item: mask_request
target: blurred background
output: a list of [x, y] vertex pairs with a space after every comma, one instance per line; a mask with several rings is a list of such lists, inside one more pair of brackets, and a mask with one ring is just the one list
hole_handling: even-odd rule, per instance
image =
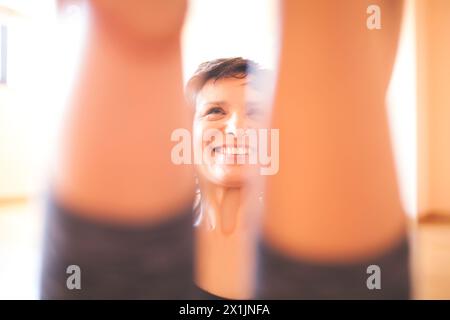
[[[0, 0], [0, 198], [0, 299], [38, 299], [38, 293], [41, 240], [46, 194], [51, 176], [59, 129], [64, 119], [66, 100], [77, 69], [86, 31], [86, 3], [81, 0]], [[407, 0], [398, 55], [387, 100], [387, 107], [403, 205], [410, 220], [413, 240], [414, 297], [419, 299], [428, 298], [450, 298], [450, 196], [448, 192], [450, 185], [450, 168], [449, 141], [450, 103], [449, 98], [450, 68], [444, 57], [450, 57], [450, 45], [448, 40], [436, 38], [436, 34], [444, 35], [444, 30], [450, 30], [450, 2], [443, 0]], [[184, 78], [187, 79], [201, 62], [217, 58], [239, 56], [257, 61], [264, 67], [276, 70], [278, 51], [277, 33], [279, 25], [278, 5], [276, 0], [190, 0], [189, 9], [182, 36]], [[432, 61], [442, 61], [442, 65]]]

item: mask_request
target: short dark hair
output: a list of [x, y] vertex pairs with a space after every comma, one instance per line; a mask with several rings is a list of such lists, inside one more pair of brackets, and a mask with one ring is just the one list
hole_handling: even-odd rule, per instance
[[260, 67], [256, 62], [240, 57], [235, 57], [233, 58], [225, 58], [217, 59], [201, 63], [186, 85], [186, 97], [190, 105], [195, 106], [197, 95], [198, 93], [209, 80], [218, 81], [216, 80], [227, 78], [233, 78], [242, 79], [246, 77], [249, 73], [253, 73], [260, 69]]

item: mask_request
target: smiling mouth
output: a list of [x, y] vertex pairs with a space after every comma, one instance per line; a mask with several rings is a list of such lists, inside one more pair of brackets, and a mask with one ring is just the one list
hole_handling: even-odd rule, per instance
[[248, 155], [249, 153], [249, 148], [245, 146], [236, 147], [232, 146], [218, 146], [213, 148], [213, 152], [218, 154], [227, 155], [237, 155], [235, 156], [242, 155]]

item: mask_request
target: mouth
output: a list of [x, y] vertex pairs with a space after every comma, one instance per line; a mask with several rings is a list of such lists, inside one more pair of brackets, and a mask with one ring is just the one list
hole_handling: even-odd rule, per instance
[[242, 156], [249, 155], [251, 149], [247, 146], [217, 146], [212, 148], [213, 152], [216, 154], [220, 154], [228, 156]]

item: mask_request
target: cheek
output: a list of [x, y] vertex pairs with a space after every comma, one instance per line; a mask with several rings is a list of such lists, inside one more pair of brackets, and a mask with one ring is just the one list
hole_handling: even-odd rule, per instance
[[[194, 122], [193, 129], [193, 134], [194, 144], [198, 146], [199, 145], [207, 145], [214, 139], [212, 138], [208, 140], [208, 137], [214, 134], [219, 130], [222, 134], [224, 125], [222, 120], [212, 121], [202, 120], [198, 120]], [[202, 140], [205, 135], [205, 141]], [[209, 133], [208, 130], [212, 130]]]
[[193, 142], [194, 146], [201, 146], [202, 144], [202, 140], [203, 134], [205, 130], [204, 123], [203, 125], [202, 121], [194, 121], [193, 128]]
[[208, 129], [212, 129], [210, 125], [209, 127], [209, 123], [201, 120], [197, 120], [199, 121], [194, 121], [193, 130], [193, 142], [192, 140], [193, 148], [193, 152], [195, 153], [196, 157], [200, 163], [197, 162], [197, 164], [200, 168], [204, 166], [203, 170], [207, 170], [207, 169], [213, 162], [211, 158], [211, 154], [207, 151], [210, 150], [206, 147], [209, 145], [210, 141], [204, 140], [204, 136]]

